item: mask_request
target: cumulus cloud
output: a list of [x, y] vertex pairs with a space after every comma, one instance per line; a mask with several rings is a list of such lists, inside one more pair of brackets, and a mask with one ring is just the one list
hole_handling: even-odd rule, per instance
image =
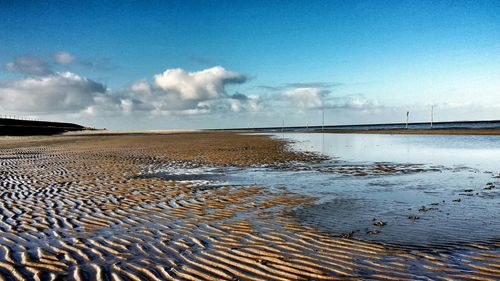
[[189, 72], [179, 68], [166, 70], [160, 74], [154, 75], [152, 84], [145, 79], [137, 81], [131, 85], [129, 89], [121, 92], [120, 95], [129, 102], [131, 109], [137, 111], [150, 111], [154, 114], [185, 114], [189, 115], [213, 112], [231, 111], [236, 112], [245, 109], [251, 109], [256, 107], [258, 103], [257, 99], [251, 98], [239, 93], [238, 97], [245, 100], [237, 100], [228, 94], [226, 90], [226, 86], [232, 84], [241, 84], [247, 81], [247, 77], [242, 74], [225, 70], [223, 67], [218, 66], [194, 72]]
[[283, 98], [287, 99], [292, 105], [299, 108], [307, 109], [320, 108], [323, 104], [323, 100], [322, 95], [328, 93], [328, 92], [319, 88], [313, 87], [306, 88], [297, 88], [291, 89], [286, 91], [281, 94]]
[[259, 96], [253, 95], [248, 96], [240, 93], [234, 93], [229, 100], [230, 105], [232, 113], [233, 112], [239, 112], [244, 110], [249, 111], [257, 111], [259, 110], [262, 103], [262, 99]]
[[275, 107], [287, 107], [292, 109], [296, 109], [302, 112], [306, 110], [312, 110], [320, 108], [355, 110], [370, 110], [382, 107], [377, 102], [367, 98], [360, 94], [344, 94], [342, 95], [338, 93], [334, 94], [331, 89], [336, 86], [341, 85], [337, 83], [317, 83], [290, 83], [286, 84], [286, 88], [279, 93], [274, 99], [270, 99], [269, 103], [275, 103]]
[[66, 71], [65, 73], [56, 73], [43, 76], [35, 76], [13, 81], [9, 81], [0, 83], [0, 107], [5, 110], [23, 112], [51, 113], [64, 112], [72, 112], [84, 110], [88, 107], [94, 105], [98, 97], [106, 95], [106, 88], [101, 84], [91, 80]]
[[[258, 110], [263, 100], [256, 96], [250, 96], [240, 93], [228, 94], [227, 85], [241, 84], [249, 80], [245, 74], [229, 71], [220, 66], [213, 67], [198, 71], [190, 72], [180, 68], [168, 69], [152, 77], [151, 82], [144, 78], [133, 83], [128, 87], [118, 90], [108, 89], [102, 84], [70, 72], [52, 72], [46, 63], [34, 57], [20, 57], [5, 66], [7, 70], [25, 73], [29, 76], [16, 80], [0, 82], [0, 109], [28, 114], [33, 113], [47, 114], [72, 113], [87, 115], [109, 115], [132, 114], [136, 113], [158, 115], [192, 115], [197, 114], [250, 111]], [[67, 65], [73, 63], [75, 59], [71, 54], [64, 52], [54, 54], [54, 62], [61, 65]]]
[[71, 54], [67, 52], [60, 51], [55, 53], [54, 54], [53, 56], [55, 63], [62, 65], [67, 65], [71, 64], [75, 61], [75, 57]]
[[229, 84], [239, 84], [244, 83], [247, 79], [247, 77], [241, 74], [225, 70], [223, 67], [218, 66], [195, 72], [187, 72], [184, 70], [179, 68], [175, 69], [169, 69], [160, 74], [154, 76], [154, 81], [157, 86], [164, 90], [175, 92], [180, 100], [204, 100], [215, 99], [226, 95], [225, 86]]
[[27, 56], [22, 56], [16, 57], [13, 61], [9, 62], [4, 65], [4, 69], [9, 72], [15, 72], [30, 75], [48, 75], [53, 73], [48, 64], [44, 61], [37, 57], [33, 56], [25, 55]]
[[137, 92], [150, 93], [151, 91], [151, 87], [149, 83], [144, 79], [140, 80], [139, 80], [133, 83], [130, 88], [132, 91]]

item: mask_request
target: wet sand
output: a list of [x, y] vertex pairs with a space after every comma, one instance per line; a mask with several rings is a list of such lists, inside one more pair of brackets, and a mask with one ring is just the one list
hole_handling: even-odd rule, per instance
[[399, 280], [457, 279], [462, 280], [497, 280], [500, 275], [499, 244], [482, 245], [471, 243], [464, 245], [458, 258], [449, 251], [419, 250], [333, 236], [300, 224], [292, 214], [295, 208], [313, 204], [314, 198], [283, 191], [272, 191], [264, 186], [227, 186], [207, 189], [191, 186], [186, 181], [169, 181], [155, 177], [137, 177], [153, 166], [168, 163], [194, 163], [238, 166], [259, 165], [275, 165], [281, 163], [319, 161], [319, 156], [288, 151], [285, 142], [263, 136], [228, 133], [171, 133], [157, 134], [33, 137], [0, 139], [0, 280], [51, 280], [58, 279], [81, 280], [350, 280], [368, 279]]

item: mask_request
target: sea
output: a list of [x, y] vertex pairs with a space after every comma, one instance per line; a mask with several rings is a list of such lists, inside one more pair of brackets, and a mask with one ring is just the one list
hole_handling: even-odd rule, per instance
[[322, 130], [320, 129], [329, 130], [377, 130], [406, 129], [404, 128], [413, 129], [486, 129], [500, 129], [500, 120], [490, 120], [486, 121], [462, 121], [440, 122], [434, 122], [431, 124], [430, 122], [408, 123], [408, 128], [406, 123], [373, 124], [345, 125], [335, 125], [313, 126], [296, 126], [274, 127], [241, 128], [225, 129], [226, 130], [245, 130], [268, 131], [274, 131], [285, 130], [289, 131], [298, 130]]

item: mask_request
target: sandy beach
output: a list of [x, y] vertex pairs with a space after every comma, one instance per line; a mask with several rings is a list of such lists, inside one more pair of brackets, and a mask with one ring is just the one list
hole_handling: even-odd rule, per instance
[[14, 137], [0, 138], [0, 280], [355, 280], [362, 279], [397, 280], [497, 280], [500, 275], [499, 243], [482, 244], [470, 243], [462, 245], [461, 259], [452, 258], [449, 251], [409, 248], [335, 236], [301, 224], [293, 214], [293, 209], [313, 204], [316, 198], [290, 192], [272, 190], [264, 186], [249, 186], [193, 187], [189, 181], [166, 180], [160, 177], [139, 177], [144, 173], [168, 163], [175, 165], [210, 165], [243, 167], [260, 165], [271, 166], [286, 163], [307, 163], [323, 160], [319, 155], [290, 151], [286, 142], [261, 135], [243, 135], [235, 133], [170, 132], [162, 134], [67, 135], [48, 137]]

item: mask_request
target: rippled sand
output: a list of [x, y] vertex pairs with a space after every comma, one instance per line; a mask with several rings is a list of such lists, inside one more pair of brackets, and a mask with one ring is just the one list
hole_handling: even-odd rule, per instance
[[313, 203], [314, 199], [287, 192], [272, 192], [265, 187], [230, 186], [210, 189], [190, 187], [189, 182], [175, 182], [153, 177], [144, 178], [138, 177], [147, 167], [171, 161], [187, 161], [228, 165], [272, 164], [298, 160], [310, 160], [311, 156], [287, 151], [283, 142], [269, 139], [263, 136], [242, 136], [234, 134], [192, 133], [188, 134], [158, 135], [69, 136], [5, 139], [0, 142], [0, 280], [40, 280], [63, 279], [86, 280], [319, 280], [374, 279], [397, 280], [433, 279], [496, 280], [500, 275], [499, 244], [484, 245], [466, 244], [459, 252], [408, 249], [331, 236], [301, 225], [290, 215], [292, 208]]

